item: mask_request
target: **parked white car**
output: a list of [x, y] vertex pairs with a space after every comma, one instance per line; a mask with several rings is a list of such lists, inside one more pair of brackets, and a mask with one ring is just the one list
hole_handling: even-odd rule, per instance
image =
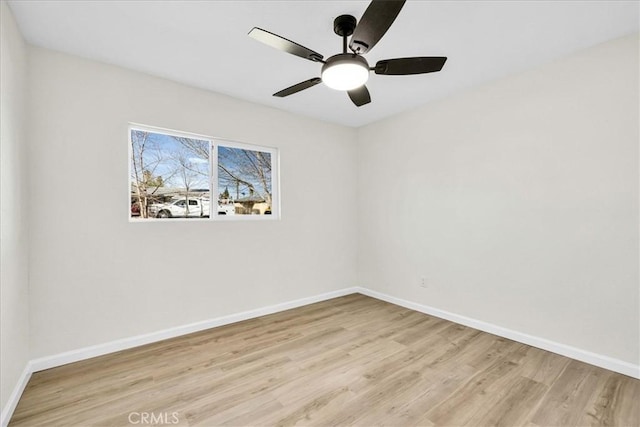
[[173, 202], [157, 204], [153, 204], [149, 206], [149, 216], [159, 218], [184, 217], [205, 217], [210, 215], [210, 204], [208, 200], [202, 199], [180, 199]]
[[[180, 199], [169, 203], [153, 204], [149, 206], [149, 216], [157, 218], [188, 217], [210, 217], [210, 201], [207, 199], [201, 199], [191, 198], [189, 199]], [[223, 205], [218, 203], [218, 215], [231, 215], [235, 214], [235, 208], [233, 204]]]

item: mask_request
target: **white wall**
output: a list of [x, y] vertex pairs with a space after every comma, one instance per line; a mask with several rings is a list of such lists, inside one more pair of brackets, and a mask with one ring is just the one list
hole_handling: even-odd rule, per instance
[[28, 339], [29, 335], [28, 290], [28, 257], [27, 184], [28, 178], [26, 162], [26, 107], [25, 103], [27, 64], [27, 53], [25, 44], [17, 28], [13, 15], [3, 0], [0, 5], [0, 145], [0, 407], [4, 409], [29, 359]]
[[[359, 284], [393, 296], [636, 364], [640, 360], [638, 244], [638, 143], [639, 139], [638, 34], [597, 46], [531, 71], [359, 129]], [[419, 288], [420, 276], [426, 277], [428, 288]]]
[[[32, 68], [30, 113], [31, 232], [31, 310], [33, 357], [39, 357], [212, 318], [353, 286], [356, 282], [356, 131], [308, 119], [131, 71], [33, 47], [30, 59]], [[195, 222], [128, 223], [127, 125], [128, 121], [280, 148], [282, 220], [259, 222]]]

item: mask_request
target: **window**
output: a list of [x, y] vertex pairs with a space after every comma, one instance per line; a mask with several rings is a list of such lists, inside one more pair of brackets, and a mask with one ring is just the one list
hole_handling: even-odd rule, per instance
[[218, 145], [218, 190], [221, 201], [235, 200], [236, 214], [247, 215], [260, 214], [258, 215], [272, 214], [271, 208], [272, 204], [272, 187], [271, 176], [272, 162], [271, 153], [268, 152]]
[[240, 219], [279, 218], [279, 202], [277, 184], [277, 149], [244, 144], [203, 136], [132, 125], [129, 130], [130, 156], [130, 218], [141, 221], [148, 220], [180, 218], [185, 219]]

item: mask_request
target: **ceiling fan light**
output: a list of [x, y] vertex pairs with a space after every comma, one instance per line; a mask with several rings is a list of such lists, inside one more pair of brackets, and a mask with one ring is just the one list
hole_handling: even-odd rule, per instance
[[360, 56], [349, 54], [340, 54], [328, 59], [322, 69], [321, 77], [323, 82], [330, 88], [338, 90], [351, 90], [359, 87], [367, 82], [369, 75], [369, 70], [368, 63]]

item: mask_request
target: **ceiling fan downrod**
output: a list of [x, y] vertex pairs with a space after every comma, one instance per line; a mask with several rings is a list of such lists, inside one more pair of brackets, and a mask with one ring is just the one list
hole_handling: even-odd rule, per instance
[[334, 32], [339, 36], [343, 38], [343, 53], [347, 53], [348, 43], [347, 38], [352, 35], [356, 27], [356, 18], [351, 15], [341, 15], [336, 17], [334, 21]]

